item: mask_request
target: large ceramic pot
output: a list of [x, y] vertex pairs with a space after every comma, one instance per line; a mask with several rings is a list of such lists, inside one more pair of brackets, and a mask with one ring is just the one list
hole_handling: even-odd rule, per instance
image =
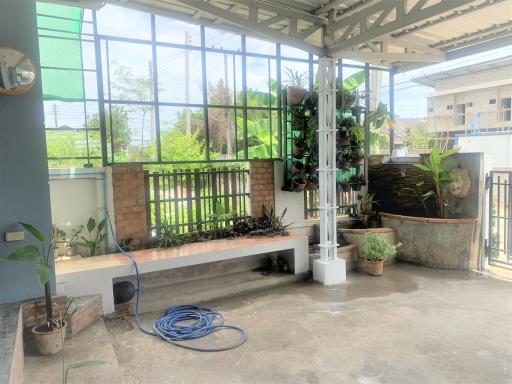
[[397, 257], [402, 260], [430, 267], [446, 269], [468, 269], [477, 267], [478, 251], [478, 219], [443, 219], [406, 216], [385, 213], [381, 213], [382, 226], [393, 228], [396, 232], [396, 239], [403, 244], [397, 251]]
[[46, 328], [46, 324], [39, 325], [32, 328], [31, 331], [34, 338], [35, 345], [39, 353], [44, 356], [52, 355], [62, 351], [63, 347], [63, 341], [65, 337], [67, 325], [67, 321], [63, 321], [63, 327], [47, 332], [44, 328]]
[[302, 102], [307, 91], [304, 89], [296, 87], [289, 86], [287, 89], [287, 104], [290, 105], [298, 105]]
[[[342, 236], [349, 244], [353, 244], [357, 245], [357, 252], [359, 259], [363, 260], [366, 257], [362, 251], [362, 246], [366, 241], [367, 237], [369, 233], [376, 233], [389, 243], [392, 244], [396, 244], [396, 237], [395, 230], [391, 228], [383, 227], [385, 228], [366, 228], [362, 229], [356, 228], [342, 228], [338, 229], [338, 233], [340, 237]], [[385, 262], [392, 262], [395, 260], [395, 256], [385, 260]]]

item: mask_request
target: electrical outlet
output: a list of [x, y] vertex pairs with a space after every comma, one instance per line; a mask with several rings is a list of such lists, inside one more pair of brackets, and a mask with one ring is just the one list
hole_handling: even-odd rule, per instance
[[24, 240], [24, 232], [22, 231], [13, 231], [11, 232], [6, 232], [5, 235], [5, 241], [8, 242], [20, 241]]

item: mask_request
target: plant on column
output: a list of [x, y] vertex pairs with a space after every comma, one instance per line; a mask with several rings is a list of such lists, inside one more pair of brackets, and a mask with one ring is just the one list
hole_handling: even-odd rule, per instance
[[65, 332], [66, 322], [62, 319], [55, 319], [53, 315], [52, 299], [51, 294], [51, 285], [50, 281], [53, 275], [53, 269], [51, 265], [52, 245], [52, 241], [47, 240], [42, 231], [30, 224], [20, 222], [19, 224], [35, 238], [40, 244], [39, 246], [31, 245], [27, 245], [19, 248], [7, 256], [7, 260], [17, 262], [36, 263], [36, 273], [39, 283], [44, 287], [45, 295], [46, 323], [35, 326], [32, 330], [37, 348], [42, 355], [50, 355], [59, 352], [62, 348], [62, 332]]

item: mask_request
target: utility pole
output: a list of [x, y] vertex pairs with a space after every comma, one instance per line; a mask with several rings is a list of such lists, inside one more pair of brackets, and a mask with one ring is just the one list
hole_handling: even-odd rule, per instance
[[[229, 109], [225, 108], [224, 112], [226, 124], [226, 131], [227, 149], [227, 153], [228, 157], [232, 157], [232, 148], [231, 131], [230, 116]], [[228, 73], [228, 65], [227, 61], [229, 56], [224, 52], [224, 73], [225, 79], [224, 83], [225, 87], [224, 94], [224, 99], [225, 105], [229, 105], [229, 96]]]
[[56, 104], [53, 104], [52, 108], [53, 110], [54, 120], [55, 128], [56, 128], [60, 127], [58, 125], [58, 121], [57, 108]]
[[190, 90], [189, 67], [189, 53], [190, 51], [188, 47], [191, 41], [188, 31], [185, 31], [185, 44], [187, 47], [185, 50], [185, 100], [187, 105], [185, 109], [186, 134], [191, 135], [191, 112], [188, 104], [190, 104]]

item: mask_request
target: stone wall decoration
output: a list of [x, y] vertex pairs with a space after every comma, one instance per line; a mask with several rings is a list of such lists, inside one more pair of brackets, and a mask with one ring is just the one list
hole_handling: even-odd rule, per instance
[[458, 198], [463, 198], [467, 196], [470, 190], [471, 186], [471, 179], [469, 175], [469, 170], [464, 168], [455, 168], [450, 171], [450, 175], [451, 181], [449, 185], [449, 190], [452, 195]]

